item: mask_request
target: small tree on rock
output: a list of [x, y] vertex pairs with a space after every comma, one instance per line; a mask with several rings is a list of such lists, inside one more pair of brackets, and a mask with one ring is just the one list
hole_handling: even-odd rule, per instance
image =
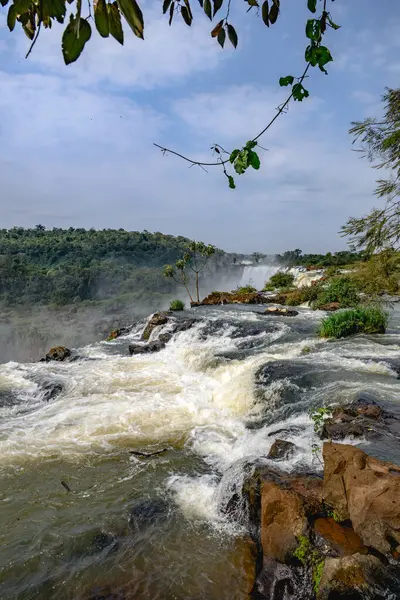
[[199, 275], [204, 269], [208, 261], [215, 253], [215, 247], [212, 245], [207, 245], [202, 242], [191, 241], [188, 245], [186, 251], [181, 259], [176, 261], [175, 265], [165, 265], [163, 272], [164, 276], [171, 278], [179, 284], [183, 284], [192, 304], [194, 301], [189, 287], [190, 279], [188, 273], [190, 271], [194, 272], [195, 283], [196, 302], [200, 302], [199, 287]]

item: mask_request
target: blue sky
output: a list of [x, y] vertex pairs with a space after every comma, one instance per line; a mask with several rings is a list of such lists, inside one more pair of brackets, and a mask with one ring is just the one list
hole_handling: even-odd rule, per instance
[[95, 31], [78, 62], [66, 67], [62, 60], [60, 46], [62, 26], [43, 32], [28, 60], [23, 59], [30, 43], [21, 31], [7, 32], [4, 8], [0, 12], [0, 217], [2, 226], [24, 225], [71, 226], [159, 231], [201, 239], [230, 251], [280, 252], [293, 247], [309, 251], [339, 250], [346, 245], [337, 232], [348, 216], [364, 215], [377, 203], [372, 194], [377, 173], [353, 151], [348, 130], [351, 121], [380, 113], [380, 98], [385, 86], [398, 87], [400, 80], [400, 3], [396, 0], [374, 2], [337, 0], [329, 4], [334, 20], [343, 26], [337, 33], [330, 29], [325, 39], [335, 59], [328, 66], [328, 77], [314, 68], [306, 86], [312, 94], [306, 102], [292, 104], [288, 113], [280, 118], [260, 143], [269, 150], [262, 153], [262, 169], [237, 178], [237, 190], [229, 190], [221, 170], [191, 168], [174, 156], [163, 156], [151, 143], [156, 142], [197, 158], [211, 159], [210, 145], [215, 142], [232, 149], [261, 131], [288, 92], [277, 84], [280, 75], [300, 75], [304, 67], [306, 0], [281, 0], [282, 11], [276, 25], [267, 29], [255, 13], [246, 14], [246, 3], [234, 0], [231, 20], [240, 34], [236, 52], [227, 44], [223, 51], [209, 35], [210, 23], [196, 4], [194, 22], [190, 30], [178, 17], [170, 29], [158, 3], [144, 2], [145, 42], [135, 39], [126, 26], [124, 48], [112, 39], [102, 39]]

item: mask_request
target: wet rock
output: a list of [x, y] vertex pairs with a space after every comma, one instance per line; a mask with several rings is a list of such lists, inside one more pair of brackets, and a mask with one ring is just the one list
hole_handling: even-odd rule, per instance
[[304, 576], [300, 569], [284, 564], [270, 558], [264, 558], [261, 572], [258, 577], [257, 582], [257, 587], [261, 595], [253, 597], [262, 600], [297, 600], [300, 598], [307, 598], [310, 596], [301, 593], [304, 586], [303, 580]]
[[350, 527], [338, 523], [331, 517], [322, 517], [316, 519], [313, 525], [316, 535], [322, 537], [338, 555], [343, 556], [351, 555], [357, 553], [364, 554], [368, 554], [368, 549], [363, 543], [358, 534]]
[[63, 361], [71, 356], [71, 352], [68, 348], [61, 346], [57, 346], [59, 347], [54, 347], [50, 349], [46, 356], [44, 360], [47, 362], [54, 360], [55, 361]]
[[161, 350], [165, 347], [165, 343], [161, 341], [154, 341], [147, 344], [133, 344], [129, 345], [129, 351], [130, 355], [144, 354], [149, 353], [153, 353], [157, 352]]
[[164, 333], [161, 333], [158, 337], [159, 341], [165, 344], [169, 342], [172, 339], [173, 335], [172, 333], [168, 332]]
[[332, 412], [332, 416], [325, 420], [320, 435], [321, 439], [341, 440], [345, 438], [358, 438], [363, 437], [370, 438], [380, 434], [385, 425], [382, 418], [384, 415], [383, 411], [373, 400], [368, 400], [358, 399], [357, 401], [343, 406], [335, 407]]
[[95, 530], [86, 531], [71, 538], [66, 549], [69, 555], [76, 557], [92, 556], [101, 553], [115, 551], [118, 547], [118, 541], [114, 536], [99, 529], [93, 529]]
[[270, 307], [266, 309], [266, 311], [262, 314], [273, 316], [282, 316], [293, 317], [299, 315], [298, 311], [284, 308], [272, 307]]
[[272, 445], [267, 456], [268, 460], [269, 459], [281, 460], [290, 458], [294, 454], [296, 447], [292, 442], [287, 441], [280, 439], [276, 439]]
[[239, 576], [238, 586], [241, 593], [240, 598], [248, 598], [255, 586], [256, 572], [257, 548], [255, 542], [249, 537], [244, 538], [240, 537], [234, 541], [234, 546], [230, 554], [229, 558]]
[[377, 557], [369, 555], [357, 554], [350, 555], [339, 558], [326, 558], [323, 569], [317, 596], [318, 600], [361, 600], [366, 597], [365, 593], [368, 587], [373, 581], [378, 579], [382, 571], [382, 565]]
[[150, 526], [155, 525], [167, 519], [169, 512], [169, 504], [165, 500], [158, 498], [139, 500], [132, 507], [129, 519], [130, 526], [136, 531], [140, 531]]
[[171, 313], [163, 312], [156, 312], [150, 317], [142, 334], [142, 340], [146, 341], [150, 339], [151, 334], [156, 327], [166, 324], [169, 320], [171, 316]]
[[304, 427], [296, 426], [287, 426], [289, 427], [282, 428], [268, 433], [268, 437], [276, 436], [277, 435], [286, 436], [299, 435], [304, 429]]
[[341, 308], [340, 303], [336, 302], [332, 302], [321, 306], [319, 306], [319, 310], [321, 310], [329, 312], [333, 312], [338, 310]]
[[131, 330], [132, 329], [128, 327], [124, 327], [112, 331], [106, 339], [106, 341], [111, 341], [118, 338], [118, 337], [129, 334]]
[[355, 532], [359, 535], [366, 546], [371, 546], [383, 554], [388, 554], [400, 544], [400, 467], [390, 463], [384, 462], [369, 456], [360, 449], [350, 445], [344, 445], [327, 442], [323, 444], [324, 474], [323, 494], [325, 502], [334, 509], [341, 521], [350, 519]]
[[309, 531], [308, 517], [320, 510], [322, 498], [322, 482], [319, 478], [311, 476], [293, 476], [270, 470], [262, 474], [261, 491], [261, 541], [264, 556], [284, 563], [292, 557], [294, 551], [298, 545], [298, 538], [305, 535]]
[[180, 318], [173, 326], [172, 331], [173, 335], [180, 332], [189, 330], [196, 322], [197, 321], [196, 319], [188, 318]]

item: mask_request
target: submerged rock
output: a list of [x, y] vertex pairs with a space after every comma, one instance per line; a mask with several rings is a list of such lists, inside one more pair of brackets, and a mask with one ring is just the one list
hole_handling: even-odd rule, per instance
[[169, 505], [167, 501], [159, 498], [152, 499], [138, 500], [133, 506], [129, 518], [129, 524], [134, 530], [139, 531], [149, 526], [157, 524], [167, 518], [169, 513]]
[[57, 397], [63, 390], [63, 384], [59, 382], [47, 382], [42, 386], [43, 392], [43, 400], [45, 401], [49, 401]]
[[323, 496], [327, 504], [333, 507], [341, 522], [350, 519], [355, 532], [359, 535], [365, 545], [372, 547], [384, 555], [396, 550], [400, 543], [400, 466], [384, 462], [369, 456], [361, 450], [353, 446], [326, 442], [323, 447], [324, 467], [324, 475]]
[[129, 345], [129, 351], [130, 355], [144, 354], [157, 352], [161, 350], [165, 347], [165, 343], [161, 341], [154, 341], [147, 344], [142, 344], [138, 343]]
[[50, 349], [48, 353], [46, 355], [45, 359], [41, 359], [43, 362], [43, 360], [47, 362], [54, 360], [55, 361], [63, 361], [71, 356], [71, 352], [68, 348], [61, 346], [57, 346], [59, 347], [54, 347]]
[[272, 445], [267, 456], [268, 459], [272, 459], [279, 460], [286, 459], [290, 458], [294, 454], [296, 447], [292, 442], [287, 441], [280, 439], [276, 439]]

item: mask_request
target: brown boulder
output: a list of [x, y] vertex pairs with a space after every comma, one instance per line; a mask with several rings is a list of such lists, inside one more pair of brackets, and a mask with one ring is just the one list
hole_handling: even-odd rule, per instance
[[327, 504], [333, 507], [341, 521], [351, 520], [354, 530], [361, 538], [365, 545], [373, 547], [383, 554], [388, 553], [400, 544], [400, 467], [390, 463], [384, 462], [369, 456], [360, 449], [350, 445], [344, 445], [327, 442], [323, 444], [324, 472], [323, 496]]
[[279, 439], [276, 439], [272, 445], [267, 456], [268, 459], [274, 459], [278, 460], [282, 459], [286, 459], [290, 457], [294, 454], [296, 447], [292, 442], [287, 441]]
[[202, 300], [202, 303], [192, 303], [191, 306], [209, 305], [244, 304], [263, 304], [268, 302], [267, 298], [263, 294], [256, 292], [247, 293], [233, 292], [214, 292]]
[[327, 311], [329, 312], [333, 312], [339, 310], [341, 307], [339, 302], [332, 302], [321, 306], [319, 306], [319, 310]]
[[57, 346], [59, 347], [54, 347], [50, 349], [48, 353], [46, 355], [45, 360], [46, 362], [54, 360], [55, 361], [63, 361], [71, 356], [71, 352], [68, 348], [61, 346]]
[[343, 556], [351, 555], [356, 553], [367, 554], [368, 548], [363, 544], [361, 539], [351, 527], [345, 526], [338, 523], [331, 517], [323, 517], [315, 520], [313, 525], [316, 533], [327, 541], [334, 551]]
[[355, 554], [337, 558], [326, 558], [323, 568], [317, 595], [318, 600], [342, 599], [353, 600], [365, 598], [365, 591], [371, 581], [377, 577], [381, 570], [382, 566], [378, 558], [370, 555]]
[[284, 562], [291, 557], [298, 544], [298, 537], [305, 534], [308, 530], [308, 516], [319, 510], [321, 502], [322, 481], [315, 477], [307, 476], [292, 476], [275, 472], [271, 470], [262, 474], [261, 491], [261, 540], [264, 557]]
[[148, 341], [151, 334], [154, 329], [158, 326], [166, 324], [169, 320], [170, 314], [163, 312], [156, 312], [150, 317], [142, 334], [142, 340]]
[[106, 341], [111, 341], [123, 335], [125, 335], [129, 333], [130, 332], [130, 328], [126, 327], [124, 327], [112, 331], [106, 339]]

